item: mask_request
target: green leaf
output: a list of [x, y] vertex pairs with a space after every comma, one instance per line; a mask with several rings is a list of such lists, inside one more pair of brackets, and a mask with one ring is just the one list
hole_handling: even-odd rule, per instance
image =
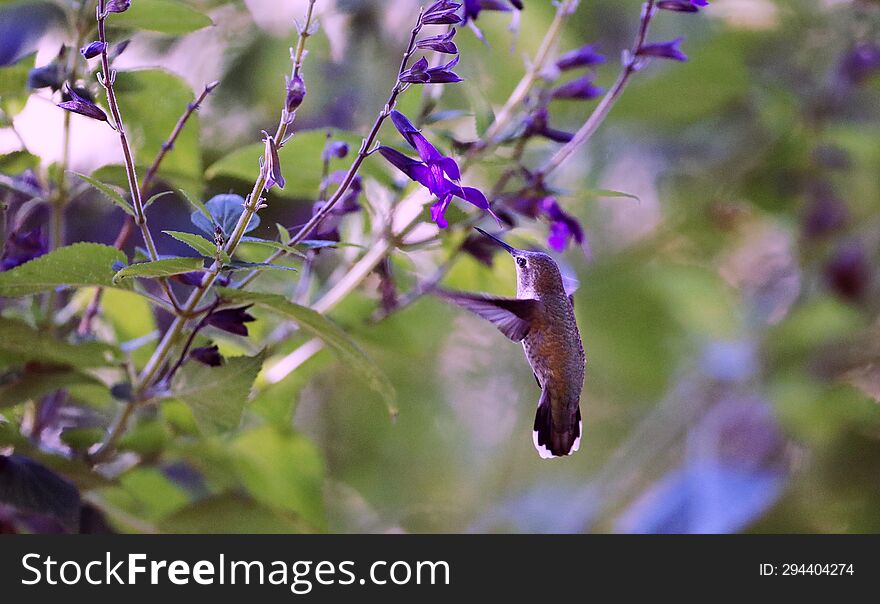
[[371, 388], [383, 398], [393, 418], [397, 415], [395, 390], [385, 374], [379, 368], [340, 327], [321, 314], [309, 308], [289, 302], [283, 296], [271, 294], [250, 292], [225, 288], [219, 288], [218, 293], [223, 299], [235, 302], [250, 302], [275, 311], [297, 322], [302, 330], [320, 338], [353, 370], [365, 378]]
[[303, 532], [305, 527], [291, 519], [275, 513], [269, 508], [244, 495], [230, 493], [203, 499], [178, 511], [160, 522], [159, 527], [164, 532], [176, 534], [279, 534]]
[[279, 238], [282, 243], [286, 245], [290, 242], [291, 237], [290, 233], [287, 228], [280, 224], [276, 222], [276, 228], [279, 234]]
[[98, 380], [90, 376], [65, 368], [37, 366], [29, 369], [16, 379], [0, 386], [0, 408], [13, 406], [29, 400], [35, 400], [47, 393], [74, 385], [91, 384], [101, 384]]
[[223, 270], [241, 271], [244, 270], [270, 269], [275, 270], [283, 270], [296, 272], [298, 270], [292, 267], [269, 263], [264, 263], [258, 262], [258, 263], [239, 261], [235, 261], [223, 266]]
[[0, 361], [10, 361], [18, 364], [30, 361], [56, 365], [82, 368], [99, 367], [105, 366], [120, 358], [120, 353], [109, 345], [96, 342], [89, 342], [75, 345], [56, 339], [44, 332], [35, 329], [20, 321], [0, 317]]
[[204, 260], [201, 258], [179, 257], [135, 264], [123, 268], [114, 275], [113, 280], [115, 282], [127, 277], [153, 278], [162, 277], [166, 277], [201, 270], [204, 268]]
[[171, 191], [165, 191], [156, 194], [152, 196], [144, 202], [144, 209], [149, 208], [154, 202], [160, 198], [174, 193]]
[[218, 250], [217, 246], [203, 237], [195, 234], [176, 231], [162, 231], [166, 234], [184, 243], [192, 248], [199, 253], [208, 258], [215, 258], [219, 254], [221, 260], [225, 263], [229, 263], [230, 259], [227, 253], [221, 249]]
[[180, 35], [198, 30], [214, 24], [211, 18], [201, 12], [182, 2], [170, 0], [137, 0], [132, 2], [130, 8], [123, 13], [111, 16], [108, 20], [108, 25], [139, 30], [148, 30], [171, 35]]
[[92, 177], [74, 172], [70, 172], [91, 185], [97, 189], [112, 202], [123, 210], [128, 214], [133, 217], [135, 216], [135, 211], [129, 202], [125, 200], [123, 196], [112, 187]]
[[127, 260], [124, 253], [111, 246], [93, 243], [77, 243], [69, 246], [62, 247], [8, 271], [0, 273], [0, 296], [12, 297], [28, 295], [53, 289], [60, 286], [96, 286], [109, 287], [114, 285], [112, 280], [115, 272], [112, 266], [114, 262], [123, 262]]
[[322, 496], [323, 465], [320, 455], [312, 443], [302, 435], [287, 429], [278, 429], [269, 424], [245, 432], [234, 440], [232, 447], [235, 453], [233, 460], [239, 478], [255, 499], [273, 508], [294, 512], [310, 525], [321, 528], [325, 525]]
[[262, 366], [264, 356], [262, 353], [254, 357], [229, 357], [221, 367], [213, 367], [196, 362], [190, 362], [183, 366], [175, 378], [171, 393], [175, 397], [189, 406], [199, 427], [203, 432], [210, 433], [231, 430], [238, 427], [245, 404], [249, 396], [251, 388]]
[[579, 192], [579, 197], [594, 198], [626, 198], [641, 202], [640, 198], [636, 195], [618, 191], [605, 189], [590, 189]]

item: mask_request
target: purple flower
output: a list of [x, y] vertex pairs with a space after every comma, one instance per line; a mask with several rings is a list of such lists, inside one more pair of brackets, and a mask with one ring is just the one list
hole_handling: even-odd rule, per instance
[[206, 318], [205, 323], [220, 329], [236, 335], [244, 336], [248, 336], [248, 329], [245, 323], [256, 321], [256, 319], [246, 311], [252, 306], [250, 305], [242, 307], [222, 310], [213, 312]]
[[461, 82], [463, 80], [459, 76], [451, 71], [457, 64], [460, 58], [456, 56], [450, 62], [440, 66], [429, 68], [427, 59], [423, 57], [413, 64], [411, 68], [403, 73], [400, 77], [401, 82], [417, 84], [440, 84]]
[[92, 102], [84, 98], [72, 89], [68, 88], [67, 92], [70, 96], [71, 100], [60, 103], [57, 106], [68, 111], [86, 116], [93, 119], [101, 121], [108, 121], [107, 116], [102, 109]]
[[638, 50], [637, 55], [651, 57], [675, 60], [680, 61], [687, 61], [687, 56], [678, 48], [684, 38], [680, 37], [673, 40], [665, 42], [649, 44], [643, 46]]
[[43, 240], [40, 227], [24, 233], [16, 232], [11, 233], [6, 243], [0, 263], [0, 272], [9, 270], [25, 263], [47, 253], [47, 248]]
[[[549, 115], [546, 107], [542, 107], [530, 113], [525, 122], [525, 129], [524, 136], [540, 136], [556, 142], [563, 143], [569, 142], [573, 138], [573, 134], [549, 127]], [[486, 239], [483, 237], [478, 237], [478, 239]]]
[[265, 168], [267, 176], [265, 187], [267, 191], [276, 185], [282, 190], [285, 185], [285, 180], [281, 172], [281, 169], [277, 145], [273, 136], [271, 136], [264, 132], [265, 136], [265, 149], [262, 164]]
[[597, 65], [605, 62], [605, 57], [596, 52], [597, 45], [589, 44], [579, 48], [568, 52], [559, 57], [556, 62], [556, 67], [561, 70], [567, 70], [579, 67]]
[[854, 84], [861, 84], [874, 74], [880, 71], [880, 46], [868, 43], [864, 43], [857, 46], [845, 55], [840, 64], [839, 70], [841, 74], [845, 79]]
[[124, 12], [129, 9], [131, 4], [131, 0], [108, 0], [105, 4], [105, 11], [108, 13], [120, 13]]
[[563, 211], [554, 197], [550, 196], [536, 197], [517, 198], [509, 201], [508, 206], [514, 211], [532, 219], [543, 218], [549, 221], [548, 245], [557, 252], [562, 252], [573, 238], [578, 245], [582, 245], [584, 241], [584, 232], [577, 219]]
[[593, 84], [593, 75], [587, 75], [561, 85], [553, 90], [551, 94], [552, 98], [557, 99], [587, 100], [595, 98], [599, 96], [604, 92], [602, 88]]
[[415, 160], [390, 147], [381, 146], [378, 150], [389, 162], [413, 180], [426, 187], [438, 200], [431, 208], [432, 220], [441, 228], [445, 228], [449, 225], [445, 218], [445, 212], [454, 197], [458, 197], [491, 214], [497, 219], [490, 207], [485, 195], [477, 189], [470, 187], [462, 187], [458, 182], [461, 177], [460, 169], [454, 159], [442, 155], [403, 114], [395, 111], [391, 115], [392, 122], [406, 141], [417, 151], [421, 161]]
[[700, 7], [704, 7], [708, 5], [708, 0], [663, 0], [657, 3], [657, 9], [681, 12], [695, 13], [699, 11]]
[[426, 50], [432, 50], [436, 52], [447, 54], [458, 54], [458, 48], [452, 40], [457, 32], [453, 27], [448, 33], [434, 36], [422, 39], [417, 43], [416, 48]]
[[80, 52], [85, 59], [90, 59], [98, 56], [106, 50], [107, 46], [106, 42], [94, 41], [85, 46], [81, 48]]
[[328, 161], [333, 158], [343, 159], [349, 154], [349, 144], [343, 141], [331, 141], [326, 144], [322, 154], [322, 161]]
[[302, 103], [307, 93], [307, 92], [304, 80], [298, 75], [291, 80], [288, 80], [287, 84], [286, 109], [288, 113], [292, 113], [296, 111]]
[[512, 11], [511, 4], [520, 11], [523, 8], [522, 3], [518, 1], [509, 2], [505, 0], [464, 0], [465, 10], [465, 22], [469, 19], [476, 20], [482, 10], [508, 12]]
[[451, 0], [439, 0], [432, 5], [424, 12], [421, 22], [426, 25], [433, 25], [456, 24], [462, 21], [457, 12], [462, 5]]
[[199, 271], [190, 272], [179, 274], [172, 277], [174, 280], [189, 286], [196, 287], [200, 286], [205, 272]]
[[219, 348], [216, 344], [211, 346], [195, 348], [190, 352], [190, 357], [204, 364], [211, 366], [221, 366], [223, 359], [219, 352]]

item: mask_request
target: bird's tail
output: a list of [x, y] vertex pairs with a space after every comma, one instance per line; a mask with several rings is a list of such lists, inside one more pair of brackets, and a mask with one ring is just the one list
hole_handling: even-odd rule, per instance
[[533, 440], [536, 448], [542, 458], [549, 458], [569, 455], [578, 450], [580, 442], [582, 426], [580, 409], [578, 405], [572, 410], [554, 410], [551, 401], [551, 395], [548, 388], [544, 388], [538, 404], [534, 425]]

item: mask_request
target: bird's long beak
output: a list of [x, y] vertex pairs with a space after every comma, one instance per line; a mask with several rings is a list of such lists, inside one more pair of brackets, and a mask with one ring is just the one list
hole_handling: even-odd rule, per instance
[[517, 251], [517, 250], [499, 238], [483, 230], [478, 227], [473, 227], [478, 231], [485, 236], [491, 239], [507, 251], [512, 254]]

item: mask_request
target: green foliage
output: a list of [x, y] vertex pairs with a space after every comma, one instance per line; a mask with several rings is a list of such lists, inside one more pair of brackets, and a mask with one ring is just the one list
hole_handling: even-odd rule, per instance
[[182, 367], [176, 376], [171, 391], [172, 396], [186, 403], [192, 410], [196, 422], [201, 430], [207, 433], [230, 431], [238, 426], [252, 386], [263, 363], [264, 356], [262, 353], [254, 357], [235, 357], [226, 359], [221, 367], [212, 367], [196, 362], [188, 363]]
[[200, 258], [179, 257], [181, 258], [171, 258], [148, 262], [139, 263], [128, 266], [118, 271], [113, 278], [114, 283], [129, 277], [149, 278], [166, 277], [200, 270], [204, 268], [204, 260]]
[[131, 3], [131, 7], [123, 13], [111, 16], [108, 22], [111, 26], [137, 30], [142, 29], [172, 35], [178, 35], [195, 31], [213, 24], [212, 20], [206, 15], [191, 6], [175, 0], [138, 0]]
[[22, 363], [30, 361], [67, 367], [86, 368], [103, 367], [119, 358], [119, 352], [114, 348], [106, 344], [95, 342], [76, 344], [61, 341], [42, 331], [35, 329], [23, 322], [0, 317], [0, 332], [3, 336], [0, 340], [0, 363]]
[[166, 234], [184, 243], [205, 257], [210, 258], [220, 257], [226, 263], [230, 262], [230, 258], [223, 250], [218, 248], [214, 243], [200, 236], [195, 234], [177, 231], [162, 231]]
[[103, 195], [117, 206], [124, 210], [130, 216], [134, 217], [135, 213], [134, 209], [128, 201], [115, 189], [111, 186], [104, 183], [92, 177], [85, 175], [73, 172], [73, 174], [91, 185], [100, 191]]
[[223, 298], [232, 302], [254, 303], [279, 313], [297, 322], [301, 329], [321, 339], [340, 356], [341, 360], [351, 369], [365, 379], [371, 388], [382, 397], [392, 416], [396, 415], [396, 396], [392, 384], [384, 374], [351, 339], [343, 330], [324, 316], [309, 308], [289, 302], [281, 295], [259, 293], [220, 288], [218, 292]]
[[[37, 366], [28, 368], [22, 373], [4, 382], [0, 387], [0, 408], [9, 407], [31, 400], [37, 400], [44, 395], [59, 389], [85, 384], [102, 384], [98, 380], [91, 376], [75, 370], [54, 366]], [[0, 319], [0, 329], [4, 328], [4, 323]], [[0, 360], [4, 352], [0, 349]]]
[[126, 262], [125, 254], [113, 247], [94, 243], [76, 243], [56, 250], [8, 271], [0, 273], [0, 296], [14, 297], [28, 295], [53, 289], [63, 286], [114, 286], [113, 277], [116, 271], [111, 266], [116, 262]]

